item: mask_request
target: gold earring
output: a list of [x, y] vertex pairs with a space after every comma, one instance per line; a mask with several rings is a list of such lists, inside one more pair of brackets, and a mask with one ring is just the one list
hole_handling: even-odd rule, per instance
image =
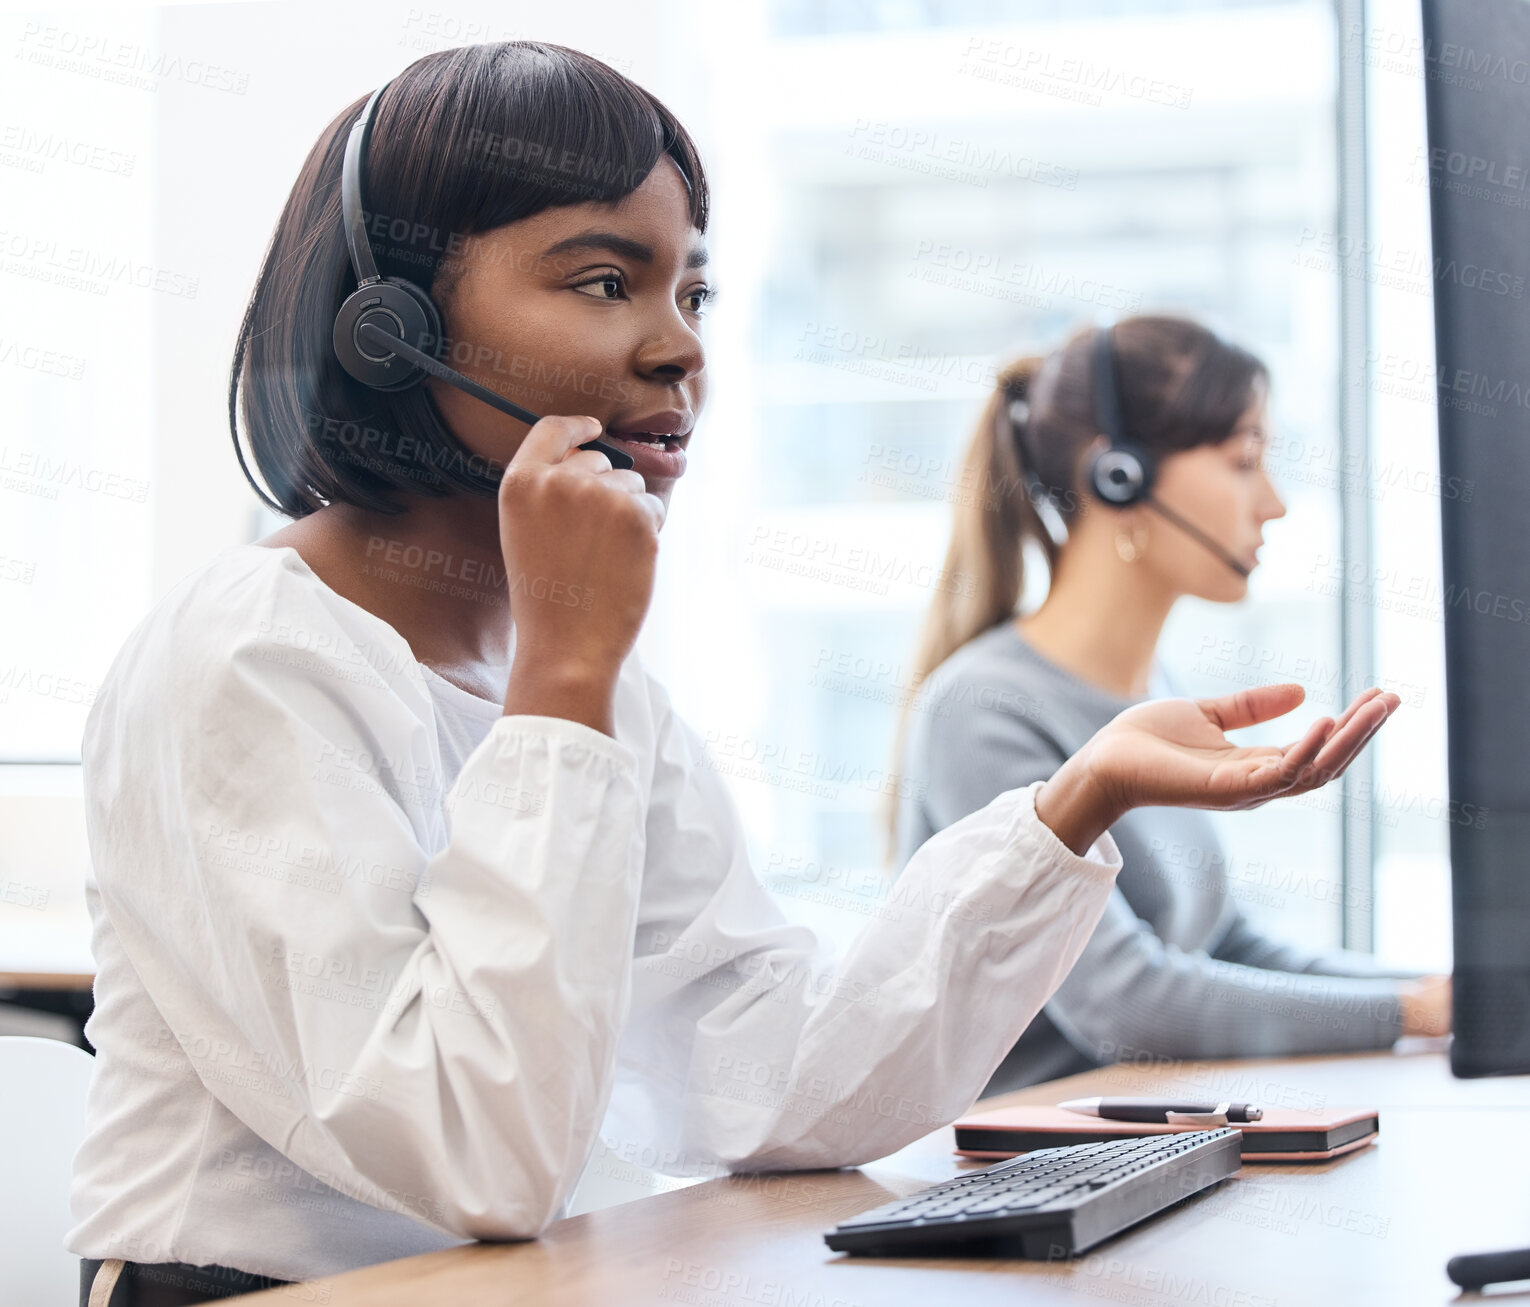
[[1115, 536], [1115, 548], [1119, 558], [1124, 562], [1133, 563], [1143, 555], [1145, 542], [1138, 539], [1138, 532], [1135, 528], [1129, 536], [1125, 530], [1118, 530]]

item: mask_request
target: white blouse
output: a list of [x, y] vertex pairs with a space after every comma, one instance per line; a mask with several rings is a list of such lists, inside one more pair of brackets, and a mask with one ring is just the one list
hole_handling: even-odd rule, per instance
[[819, 955], [811, 930], [789, 923], [751, 870], [736, 808], [699, 742], [634, 655], [620, 671], [612, 737], [561, 718], [510, 715], [422, 667], [393, 627], [325, 586], [293, 549], [249, 545], [228, 549], [175, 586], [127, 638], [89, 714], [83, 744], [97, 1002], [86, 1032], [98, 1051], [85, 1140], [75, 1161], [69, 1250], [86, 1257], [218, 1264], [285, 1279], [310, 1278], [477, 1239], [531, 1238], [561, 1213], [598, 1140], [630, 1162], [678, 1175], [854, 1165], [880, 1158], [963, 1113], [1082, 950], [1104, 908], [1121, 860], [1108, 834], [1079, 858], [1034, 816], [1034, 787], [1012, 791], [928, 841], [913, 857], [886, 904], [836, 962]]

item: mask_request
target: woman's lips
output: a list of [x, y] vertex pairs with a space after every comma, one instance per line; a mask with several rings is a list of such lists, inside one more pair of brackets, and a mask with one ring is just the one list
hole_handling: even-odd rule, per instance
[[647, 480], [673, 480], [683, 475], [687, 465], [686, 444], [688, 436], [664, 437], [660, 446], [641, 436], [620, 436], [608, 432], [601, 438], [612, 442], [633, 458], [633, 469]]

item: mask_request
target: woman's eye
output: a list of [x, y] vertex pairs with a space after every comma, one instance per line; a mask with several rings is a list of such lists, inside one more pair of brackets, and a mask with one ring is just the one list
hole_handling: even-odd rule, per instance
[[1246, 446], [1234, 457], [1233, 466], [1240, 471], [1250, 472], [1259, 470], [1263, 463], [1262, 450], [1256, 447], [1252, 448]]
[[[571, 288], [594, 297], [609, 300], [619, 299], [621, 292], [621, 277], [615, 273], [608, 273], [585, 283], [581, 283]], [[610, 293], [606, 292], [610, 287]]]
[[714, 287], [698, 287], [686, 293], [682, 298], [682, 303], [687, 304], [692, 312], [699, 314], [716, 298], [717, 292]]

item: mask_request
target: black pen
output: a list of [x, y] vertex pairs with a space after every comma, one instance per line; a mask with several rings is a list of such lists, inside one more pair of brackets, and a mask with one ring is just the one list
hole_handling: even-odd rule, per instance
[[1171, 1098], [1149, 1098], [1093, 1097], [1062, 1102], [1058, 1105], [1063, 1109], [1104, 1119], [1132, 1122], [1168, 1124], [1192, 1124], [1211, 1118], [1219, 1118], [1226, 1123], [1246, 1123], [1259, 1121], [1263, 1115], [1262, 1108], [1241, 1102], [1197, 1102]]

